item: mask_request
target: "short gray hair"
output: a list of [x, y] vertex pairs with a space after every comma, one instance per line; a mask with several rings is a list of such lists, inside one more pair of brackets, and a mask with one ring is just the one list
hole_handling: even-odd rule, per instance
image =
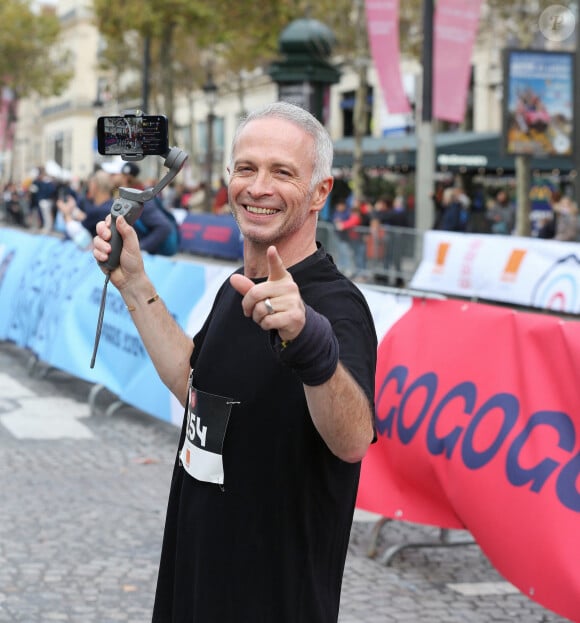
[[325, 127], [309, 112], [298, 106], [282, 100], [265, 106], [250, 113], [241, 121], [235, 133], [232, 143], [230, 162], [230, 170], [233, 170], [233, 159], [236, 146], [242, 130], [252, 121], [265, 118], [275, 118], [285, 120], [294, 124], [310, 135], [314, 139], [313, 162], [313, 171], [311, 181], [311, 189], [325, 179], [332, 176], [333, 150], [333, 145], [329, 134]]

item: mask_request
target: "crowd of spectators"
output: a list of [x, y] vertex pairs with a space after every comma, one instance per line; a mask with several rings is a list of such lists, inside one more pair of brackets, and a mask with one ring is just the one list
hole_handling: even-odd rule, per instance
[[217, 215], [230, 214], [228, 202], [228, 191], [226, 181], [221, 177], [219, 181], [219, 187], [211, 195], [208, 199], [206, 191], [207, 184], [203, 181], [198, 183], [190, 184], [173, 182], [164, 192], [163, 197], [164, 203], [168, 209], [179, 210], [183, 210], [187, 212], [207, 212], [208, 205], [212, 213]]
[[[397, 189], [370, 199], [356, 200], [349, 183], [340, 178], [319, 218], [334, 230], [338, 248], [334, 250], [339, 267], [354, 279], [398, 286], [404, 285], [402, 260], [412, 249], [415, 218], [413, 194]], [[136, 163], [120, 161], [104, 164], [83, 183], [72, 184], [68, 181], [52, 177], [40, 166], [31, 179], [20, 187], [10, 182], [4, 186], [0, 200], [0, 217], [8, 224], [44, 233], [56, 233], [70, 238], [83, 248], [90, 248], [95, 231], [96, 223], [107, 215], [120, 187], [141, 188], [153, 186], [157, 180], [150, 180], [144, 185], [140, 179], [140, 169]], [[215, 215], [230, 214], [226, 180], [220, 179], [218, 188], [208, 197], [205, 182], [189, 184], [174, 181], [155, 199], [145, 203], [143, 214], [135, 226], [143, 250], [155, 254], [173, 255], [179, 248], [179, 224], [188, 212], [210, 212]], [[432, 196], [435, 216], [433, 228], [447, 231], [507, 235], [514, 235], [516, 226], [516, 205], [512, 186], [483, 189], [480, 185], [468, 193], [458, 184], [438, 183]], [[554, 187], [549, 192], [546, 209], [534, 224], [533, 236], [576, 242], [580, 237], [578, 207], [568, 194]]]
[[387, 285], [391, 283], [399, 287], [404, 285], [402, 274], [401, 262], [405, 249], [405, 236], [402, 228], [412, 227], [412, 218], [405, 198], [400, 193], [395, 196], [382, 195], [373, 202], [367, 200], [357, 201], [352, 193], [344, 198], [340, 197], [330, 209], [328, 220], [333, 223], [337, 236], [338, 244], [336, 261], [339, 267], [351, 277], [361, 281], [374, 281]]
[[[140, 180], [141, 171], [139, 165], [133, 162], [118, 160], [102, 163], [86, 180], [72, 182], [47, 173], [44, 167], [38, 167], [30, 179], [19, 185], [12, 183], [6, 183], [0, 196], [0, 220], [9, 225], [28, 229], [37, 233], [57, 235], [69, 238], [83, 249], [89, 249], [96, 234], [96, 224], [108, 215], [120, 187], [142, 189], [154, 186], [158, 180], [149, 180], [145, 183]], [[173, 255], [179, 251], [179, 212], [204, 211], [206, 204], [205, 183], [189, 185], [173, 183], [162, 191], [160, 195], [144, 203], [143, 211], [135, 226], [140, 242], [141, 249], [151, 254]], [[229, 213], [226, 183], [221, 179], [219, 189], [211, 196], [212, 213], [217, 214]]]
[[[336, 259], [340, 268], [357, 280], [400, 286], [404, 284], [403, 258], [412, 252], [415, 217], [413, 195], [395, 189], [393, 193], [380, 195], [374, 200], [355, 201], [353, 191], [341, 192], [323, 213], [320, 218], [333, 224], [337, 242]], [[448, 183], [439, 183], [432, 196], [435, 217], [432, 229], [448, 231], [496, 235], [514, 235], [516, 231], [516, 203], [513, 190], [510, 186], [484, 188], [480, 185], [467, 192], [460, 184]], [[568, 194], [554, 188], [549, 190], [548, 199], [532, 231], [531, 236], [560, 240], [577, 241], [580, 236], [578, 207]]]
[[[482, 188], [478, 188], [469, 196], [461, 187], [452, 185], [447, 186], [439, 185], [433, 195], [436, 215], [434, 229], [501, 235], [514, 235], [516, 231], [516, 200], [512, 189], [508, 187], [501, 187], [486, 191]], [[531, 236], [547, 239], [578, 241], [580, 235], [578, 206], [568, 193], [554, 187], [547, 191], [541, 210], [537, 212]]]

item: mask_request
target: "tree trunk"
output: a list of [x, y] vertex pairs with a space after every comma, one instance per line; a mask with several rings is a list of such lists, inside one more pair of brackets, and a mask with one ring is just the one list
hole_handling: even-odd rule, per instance
[[169, 23], [164, 28], [161, 42], [160, 53], [160, 70], [163, 93], [163, 97], [165, 102], [165, 110], [162, 112], [168, 116], [170, 145], [174, 142], [175, 97], [173, 62], [173, 36], [175, 28], [175, 23]]
[[366, 20], [364, 4], [364, 0], [355, 0], [356, 17], [355, 34], [356, 38], [355, 45], [356, 53], [355, 58], [357, 78], [357, 88], [355, 96], [353, 118], [354, 142], [352, 176], [353, 201], [358, 204], [363, 199], [364, 191], [363, 138], [366, 133], [368, 81], [367, 74], [368, 58], [366, 40]]

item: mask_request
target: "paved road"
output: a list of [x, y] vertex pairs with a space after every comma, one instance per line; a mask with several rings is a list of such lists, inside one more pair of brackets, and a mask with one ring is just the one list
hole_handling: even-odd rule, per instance
[[[104, 391], [99, 393], [92, 413], [87, 403], [90, 385], [67, 375], [35, 363], [28, 353], [10, 344], [0, 342], [0, 622], [37, 623], [146, 623], [150, 618], [169, 482], [178, 435], [176, 428], [126, 406], [107, 417], [104, 412], [115, 399]], [[495, 572], [476, 545], [407, 549], [395, 556], [388, 567], [380, 563], [388, 547], [411, 541], [439, 541], [437, 529], [401, 523], [387, 523], [379, 533], [374, 560], [367, 556], [377, 518], [356, 514], [345, 574], [340, 623], [509, 623], [554, 623], [566, 621], [521, 595]], [[450, 540], [466, 539], [465, 533], [451, 532]]]

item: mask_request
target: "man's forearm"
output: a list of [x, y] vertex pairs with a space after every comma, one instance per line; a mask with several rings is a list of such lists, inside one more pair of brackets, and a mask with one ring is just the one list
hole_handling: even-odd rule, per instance
[[322, 385], [312, 386], [304, 385], [308, 406], [315, 426], [331, 451], [342, 460], [349, 462], [357, 462], [363, 458], [373, 437], [373, 415], [368, 399], [360, 387], [340, 362], [332, 377]]
[[142, 284], [138, 289], [121, 292], [146, 349], [155, 367], [160, 378], [181, 403], [185, 404], [187, 396], [187, 384], [190, 371], [190, 358], [193, 347], [192, 339], [186, 335], [176, 322], [167, 309], [162, 299], [157, 297], [153, 286], [150, 282]]

